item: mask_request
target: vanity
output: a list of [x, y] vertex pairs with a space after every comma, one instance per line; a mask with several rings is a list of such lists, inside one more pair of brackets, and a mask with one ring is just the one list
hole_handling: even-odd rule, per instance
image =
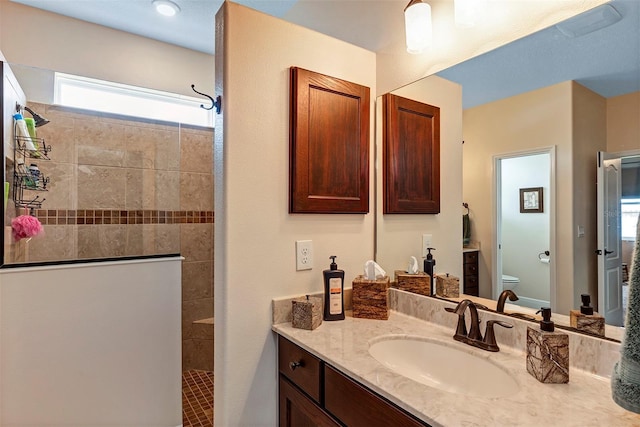
[[[611, 359], [615, 360], [619, 344], [571, 333], [572, 359], [569, 384], [543, 384], [527, 373], [523, 342], [520, 336], [532, 323], [488, 312], [480, 314], [483, 321], [496, 317], [514, 324], [513, 330], [495, 330], [500, 352], [492, 353], [453, 340], [457, 317], [445, 311], [444, 307], [455, 307], [454, 303], [392, 289], [390, 293], [391, 313], [388, 321], [353, 318], [348, 314], [344, 321], [324, 322], [314, 331], [293, 328], [290, 322], [282, 321], [287, 316], [274, 316], [273, 330], [278, 336], [278, 364], [280, 391], [280, 425], [357, 426], [457, 426], [462, 425], [485, 426], [577, 426], [592, 425], [625, 427], [640, 425], [640, 415], [629, 412], [616, 405], [611, 398], [610, 380], [605, 376]], [[412, 354], [403, 345], [408, 341], [429, 343], [455, 353], [465, 353], [475, 361], [491, 365], [502, 374], [482, 379], [475, 375], [468, 375], [469, 387], [457, 386], [446, 390], [437, 385], [426, 385], [420, 379], [380, 361], [372, 355], [371, 349], [381, 342], [391, 342], [399, 355]], [[449, 361], [430, 362], [424, 358], [424, 364], [432, 363], [445, 370]], [[455, 362], [463, 369], [466, 363]], [[580, 362], [580, 357], [593, 359]], [[578, 340], [594, 340], [589, 344]]]

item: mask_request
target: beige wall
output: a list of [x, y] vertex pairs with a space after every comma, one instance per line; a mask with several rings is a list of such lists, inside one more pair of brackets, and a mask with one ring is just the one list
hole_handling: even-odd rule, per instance
[[[479, 241], [481, 246], [479, 257], [479, 288], [481, 296], [491, 297], [493, 258], [493, 207], [495, 203], [493, 176], [494, 170], [494, 156], [541, 149], [556, 146], [556, 182], [557, 196], [556, 213], [557, 235], [555, 263], [558, 283], [571, 283], [572, 268], [572, 242], [570, 238], [572, 226], [571, 201], [559, 195], [571, 193], [572, 184], [571, 121], [571, 82], [566, 82], [466, 110], [463, 116], [464, 143], [463, 148], [463, 199], [470, 205], [472, 226], [472, 241]], [[572, 290], [559, 288], [555, 296], [558, 308], [572, 303]]]
[[[580, 297], [581, 293], [589, 293], [592, 297], [592, 303], [597, 307], [598, 297], [597, 259], [593, 257], [597, 246], [597, 193], [596, 189], [597, 163], [597, 151], [606, 151], [606, 138], [607, 128], [606, 119], [607, 99], [574, 82], [572, 86], [573, 146], [573, 191], [571, 195], [573, 202], [573, 225], [570, 237], [574, 241], [573, 258], [573, 308], [578, 307], [581, 301]], [[577, 226], [583, 226], [585, 231], [584, 237], [577, 237]], [[564, 194], [559, 194], [559, 198], [568, 197]]]
[[0, 0], [0, 49], [8, 62], [160, 90], [195, 96], [190, 87], [192, 83], [202, 92], [213, 93], [214, 57], [210, 55], [82, 21], [5, 0]]
[[640, 92], [636, 92], [607, 99], [607, 143], [606, 152], [619, 152], [640, 149]]
[[[472, 29], [458, 29], [451, 24], [453, 20], [452, 0], [430, 0], [434, 26], [434, 36], [433, 47], [421, 55], [408, 54], [404, 45], [386, 46], [377, 53], [377, 94], [383, 94], [421, 78], [438, 72], [473, 57], [489, 51], [609, 1], [609, 0], [494, 0], [487, 3], [490, 10], [479, 25]], [[399, 8], [399, 13], [388, 18], [399, 20], [404, 19]]]
[[[422, 270], [421, 248], [422, 244], [422, 234], [432, 234], [432, 247], [436, 248], [434, 255], [437, 273], [450, 273], [462, 279], [462, 161], [462, 89], [460, 85], [436, 76], [431, 76], [413, 84], [394, 91], [396, 95], [440, 107], [441, 119], [440, 135], [441, 213], [436, 215], [383, 215], [383, 193], [377, 190], [376, 259], [393, 279], [393, 270], [406, 269], [410, 256], [415, 256], [419, 261]], [[382, 153], [383, 149], [382, 132], [382, 100], [377, 98], [377, 189], [383, 189], [382, 168]]]
[[[215, 163], [215, 299], [215, 426], [269, 426], [277, 424], [277, 383], [275, 338], [271, 330], [271, 299], [278, 296], [299, 295], [322, 290], [322, 272], [329, 264], [329, 255], [337, 255], [338, 266], [346, 271], [345, 285], [350, 287], [352, 280], [363, 270], [363, 264], [374, 256], [373, 178], [371, 182], [371, 213], [365, 214], [314, 215], [316, 214], [288, 214], [289, 127], [289, 67], [297, 66], [357, 83], [371, 88], [370, 166], [373, 173], [375, 68], [375, 54], [329, 37], [285, 22], [233, 3], [226, 3], [216, 20], [217, 53], [225, 58], [216, 79], [223, 92], [223, 115], [217, 117], [214, 153]], [[308, 239], [313, 240], [314, 270], [295, 272], [295, 240]]]
[[[554, 312], [566, 313], [580, 302], [580, 293], [589, 292], [595, 300], [597, 293], [597, 271], [591, 255], [596, 247], [595, 159], [597, 151], [604, 149], [605, 134], [606, 100], [575, 82], [565, 82], [548, 87], [466, 110], [464, 116], [463, 197], [471, 205], [472, 239], [481, 241], [480, 264], [480, 292], [482, 296], [491, 296], [491, 287], [493, 263], [493, 207], [495, 198], [493, 192], [493, 156], [546, 147], [555, 146], [556, 211], [555, 222], [552, 216], [552, 232], [556, 237], [550, 248], [553, 258], [551, 273], [556, 279], [556, 289], [551, 293], [555, 299]], [[577, 225], [585, 227], [585, 237], [577, 238]]]

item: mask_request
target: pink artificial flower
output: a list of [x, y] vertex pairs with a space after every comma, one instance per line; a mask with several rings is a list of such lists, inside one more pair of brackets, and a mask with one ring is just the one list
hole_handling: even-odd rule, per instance
[[43, 231], [43, 227], [39, 220], [35, 217], [30, 215], [21, 215], [11, 220], [12, 231], [13, 237], [16, 242], [24, 238], [30, 238], [37, 235]]

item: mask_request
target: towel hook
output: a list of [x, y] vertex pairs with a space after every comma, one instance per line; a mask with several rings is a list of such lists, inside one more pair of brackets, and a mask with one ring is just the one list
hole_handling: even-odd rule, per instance
[[219, 113], [220, 115], [222, 106], [221, 101], [221, 97], [222, 96], [218, 95], [215, 100], [209, 95], [206, 94], [201, 92], [197, 91], [194, 84], [192, 84], [191, 87], [194, 92], [207, 98], [211, 101], [212, 105], [212, 106], [207, 108], [202, 104], [201, 103], [200, 107], [206, 110], [212, 110], [215, 106], [216, 112], [218, 115]]
[[470, 212], [469, 206], [468, 203], [464, 202], [462, 204], [465, 209], [466, 207], [467, 213], [468, 215]]

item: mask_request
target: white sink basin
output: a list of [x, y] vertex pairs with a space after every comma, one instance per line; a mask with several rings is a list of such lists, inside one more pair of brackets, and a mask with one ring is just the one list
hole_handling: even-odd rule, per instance
[[390, 337], [370, 344], [369, 352], [376, 360], [397, 373], [425, 385], [449, 392], [478, 397], [502, 397], [515, 394], [519, 389], [518, 383], [503, 369], [487, 359], [476, 356], [460, 349], [437, 342], [416, 338], [404, 337], [400, 338]]

